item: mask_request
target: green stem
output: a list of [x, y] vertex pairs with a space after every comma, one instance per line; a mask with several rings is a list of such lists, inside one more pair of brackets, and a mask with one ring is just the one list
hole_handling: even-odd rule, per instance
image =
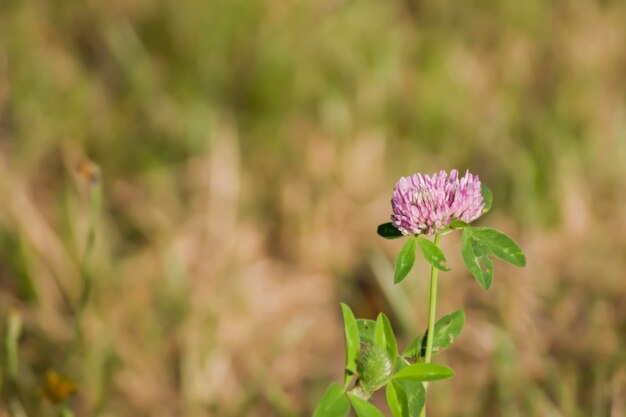
[[80, 269], [83, 280], [83, 287], [80, 298], [78, 311], [81, 315], [86, 306], [91, 292], [92, 284], [92, 276], [90, 268], [90, 260], [94, 246], [96, 237], [96, 227], [100, 212], [101, 202], [101, 185], [98, 183], [92, 185], [90, 196], [90, 203], [89, 220], [85, 248]]
[[22, 327], [22, 320], [20, 315], [16, 312], [11, 312], [9, 315], [9, 320], [7, 334], [5, 340], [6, 364], [7, 369], [6, 370], [7, 375], [12, 382], [16, 382], [18, 377], [19, 358], [18, 357], [18, 345]]
[[371, 393], [369, 393], [358, 381], [356, 385], [350, 392], [350, 393], [358, 397], [367, 401], [371, 397]]
[[19, 340], [22, 328], [22, 319], [19, 313], [13, 311], [9, 313], [7, 331], [4, 342], [5, 353], [4, 362], [6, 365], [5, 373], [7, 378], [6, 385], [3, 389], [3, 393], [5, 397], [11, 417], [27, 417], [22, 404], [19, 398], [18, 376], [19, 370]]
[[[430, 284], [429, 315], [428, 316], [428, 328], [426, 349], [425, 356], [425, 363], [430, 363], [432, 355], [432, 349], [434, 336], [434, 332], [436, 313], [437, 289], [437, 279], [438, 269], [431, 265]], [[441, 236], [437, 234], [434, 239], [434, 244], [438, 247]]]
[[[430, 284], [429, 315], [428, 316], [428, 329], [427, 333], [426, 350], [424, 360], [426, 364], [431, 362], [433, 344], [436, 313], [437, 289], [437, 285], [438, 269], [431, 265]], [[434, 240], [434, 244], [438, 247], [441, 236], [436, 233]], [[425, 403], [420, 415], [422, 417], [426, 417], [426, 406]], [[427, 384], [425, 382], [425, 389], [427, 388]]]
[[102, 194], [102, 187], [98, 177], [91, 185], [90, 196], [89, 220], [83, 256], [80, 266], [80, 273], [82, 278], [83, 284], [79, 300], [75, 309], [75, 316], [74, 327], [76, 336], [78, 342], [82, 341], [83, 336], [82, 327], [83, 314], [87, 306], [92, 291], [93, 279], [90, 262], [93, 249], [95, 245], [97, 223], [100, 215]]

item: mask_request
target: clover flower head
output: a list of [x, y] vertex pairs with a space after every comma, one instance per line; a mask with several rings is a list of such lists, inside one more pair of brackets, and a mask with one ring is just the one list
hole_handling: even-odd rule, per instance
[[484, 206], [483, 197], [481, 193], [481, 185], [479, 177], [468, 172], [460, 179], [457, 170], [453, 170], [448, 173], [443, 170], [430, 176], [417, 173], [407, 177], [401, 177], [395, 186], [391, 201], [393, 212], [391, 219], [393, 225], [405, 235], [433, 234], [443, 230], [454, 220], [460, 220], [468, 223], [481, 216]]

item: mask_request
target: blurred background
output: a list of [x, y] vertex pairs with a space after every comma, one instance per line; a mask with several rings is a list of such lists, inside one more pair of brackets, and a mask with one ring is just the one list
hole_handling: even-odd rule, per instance
[[[442, 241], [452, 272], [441, 275], [439, 316], [463, 307], [468, 320], [459, 341], [438, 359], [457, 370], [453, 379], [438, 383], [429, 395], [429, 413], [441, 417], [500, 416], [626, 416], [626, 2], [559, 1], [269, 0], [106, 1], [4, 0], [0, 3], [0, 246], [1, 416], [56, 416], [63, 407], [51, 400], [78, 389], [65, 403], [78, 416], [308, 416], [328, 384], [341, 379], [344, 347], [339, 301], [347, 302], [360, 318], [374, 318], [379, 310], [389, 314], [403, 347], [426, 327], [428, 265], [420, 261], [402, 286], [392, 286], [392, 267], [402, 242], [377, 238], [376, 226], [389, 220], [391, 192], [398, 176], [454, 168], [475, 172], [494, 192], [494, 209], [478, 223], [498, 228], [513, 236], [527, 252], [528, 266], [521, 270], [497, 262], [493, 289], [483, 293], [461, 263], [459, 235], [447, 235]], [[91, 204], [101, 188], [102, 201], [92, 254], [88, 247]], [[87, 302], [80, 308], [86, 275], [92, 283]]]

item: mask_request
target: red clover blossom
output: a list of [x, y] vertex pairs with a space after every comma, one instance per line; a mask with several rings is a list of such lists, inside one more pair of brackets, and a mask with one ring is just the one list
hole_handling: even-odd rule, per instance
[[405, 235], [428, 235], [442, 231], [454, 220], [459, 220], [469, 223], [480, 216], [484, 207], [483, 198], [481, 191], [481, 183], [477, 175], [473, 175], [467, 171], [464, 177], [460, 178], [457, 170], [452, 170], [449, 175], [443, 170], [430, 176], [417, 173], [407, 177], [401, 177], [394, 189], [391, 201], [393, 212], [391, 219], [393, 225]]

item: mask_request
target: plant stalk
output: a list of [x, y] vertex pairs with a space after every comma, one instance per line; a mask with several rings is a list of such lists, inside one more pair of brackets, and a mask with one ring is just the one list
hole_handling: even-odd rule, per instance
[[74, 327], [77, 340], [81, 343], [83, 336], [83, 331], [82, 326], [83, 314], [87, 306], [92, 291], [93, 281], [91, 266], [91, 257], [95, 245], [97, 224], [99, 219], [101, 209], [102, 187], [99, 178], [95, 178], [90, 185], [90, 195], [89, 220], [83, 256], [80, 265], [80, 272], [83, 283], [81, 294], [75, 309], [75, 316]]
[[[424, 360], [425, 363], [430, 363], [432, 355], [433, 344], [436, 314], [437, 288], [438, 269], [431, 265], [430, 282], [430, 294], [429, 303], [428, 326], [426, 346], [426, 350]], [[434, 243], [438, 248], [441, 236], [442, 235], [436, 234], [434, 239]], [[426, 405], [425, 403], [419, 417], [426, 417]], [[425, 389], [427, 388], [427, 384], [425, 383]]]
[[358, 381], [356, 385], [350, 392], [350, 393], [362, 399], [367, 401], [371, 397], [371, 393], [369, 393]]
[[85, 248], [80, 268], [81, 274], [83, 278], [83, 287], [79, 302], [78, 310], [81, 315], [85, 308], [89, 299], [92, 287], [92, 273], [90, 269], [90, 262], [96, 238], [96, 229], [101, 207], [101, 187], [100, 183], [91, 184], [90, 197], [90, 201], [89, 220]]
[[[436, 315], [437, 287], [438, 269], [431, 265], [430, 284], [429, 315], [428, 316], [428, 330], [425, 357], [425, 363], [430, 363], [432, 355], [432, 351], [434, 335], [434, 331]], [[434, 243], [438, 248], [441, 236], [437, 234], [434, 239]]]

